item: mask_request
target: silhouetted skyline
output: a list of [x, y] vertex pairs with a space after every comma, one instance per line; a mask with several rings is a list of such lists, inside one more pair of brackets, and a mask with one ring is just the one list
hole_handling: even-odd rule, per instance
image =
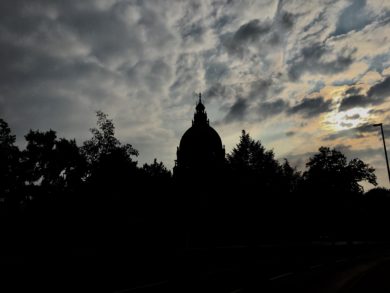
[[388, 187], [385, 162], [378, 129], [371, 127], [372, 123], [384, 123], [386, 136], [390, 134], [388, 110], [390, 90], [390, 44], [386, 38], [390, 33], [390, 4], [386, 1], [368, 1], [364, 0], [310, 3], [306, 1], [213, 1], [194, 3], [165, 0], [157, 3], [145, 1], [52, 1], [4, 0], [0, 5], [0, 59], [2, 66], [0, 77], [0, 116], [6, 120], [17, 137], [17, 143], [23, 148], [25, 135], [29, 129], [45, 131], [54, 128], [60, 137], [73, 138], [80, 144], [89, 137], [88, 129], [95, 126], [95, 112], [100, 109], [116, 121], [118, 139], [140, 150], [139, 163], [151, 163], [156, 156], [171, 170], [176, 156], [176, 148], [184, 131], [189, 128], [198, 92], [202, 92], [212, 125], [217, 128], [227, 152], [231, 151], [241, 130], [245, 129], [268, 148], [273, 149], [279, 159], [288, 158], [291, 164], [303, 170], [306, 159], [324, 145], [337, 148], [345, 153], [349, 159], [359, 157], [376, 168], [379, 184]]
[[[205, 107], [200, 97], [195, 109], [193, 124], [183, 135], [177, 152], [178, 160], [173, 174], [160, 162], [155, 159], [151, 164], [137, 165], [139, 151], [129, 144], [121, 142], [115, 135], [115, 125], [108, 115], [99, 110], [96, 114], [96, 127], [90, 129], [91, 137], [79, 147], [74, 140], [59, 138], [54, 130], [45, 131], [31, 130], [25, 135], [27, 146], [22, 150], [15, 146], [15, 138], [6, 121], [0, 118], [0, 228], [4, 236], [0, 246], [3, 256], [0, 263], [3, 278], [0, 287], [11, 286], [12, 291], [22, 291], [33, 288], [52, 290], [52, 282], [56, 283], [61, 292], [73, 287], [113, 292], [118, 289], [133, 288], [140, 284], [160, 291], [155, 279], [174, 292], [199, 292], [199, 288], [206, 288], [206, 292], [241, 287], [246, 292], [276, 286], [269, 282], [278, 278], [277, 272], [288, 270], [303, 274], [316, 262], [325, 258], [332, 263], [332, 272], [338, 272], [337, 258], [346, 257], [350, 265], [359, 257], [379, 258], [384, 262], [390, 237], [388, 230], [390, 223], [390, 189], [375, 188], [365, 193], [360, 184], [365, 181], [376, 186], [378, 181], [373, 167], [359, 159], [348, 160], [343, 153], [333, 148], [323, 147], [307, 159], [306, 169], [304, 173], [291, 166], [288, 160], [278, 161], [273, 150], [268, 149], [243, 129], [233, 150], [226, 155], [219, 135], [209, 124]], [[380, 283], [371, 280], [379, 289], [388, 284], [388, 279]], [[43, 270], [32, 269], [38, 262], [44, 266]], [[298, 280], [295, 286], [306, 287], [306, 283]], [[232, 276], [229, 268], [235, 268]]]

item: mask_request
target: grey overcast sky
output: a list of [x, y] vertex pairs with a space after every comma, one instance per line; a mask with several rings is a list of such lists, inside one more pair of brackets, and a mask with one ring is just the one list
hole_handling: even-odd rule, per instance
[[278, 159], [287, 158], [299, 168], [303, 168], [308, 157], [322, 145], [340, 148], [350, 159], [356, 156], [376, 167], [380, 185], [388, 187], [383, 151], [378, 130], [369, 124], [384, 122], [386, 134], [390, 134], [388, 109], [390, 92], [390, 1], [339, 0], [319, 1], [231, 1], [227, 0], [185, 1], [72, 0], [65, 1], [43, 0], [1, 0], [0, 5], [0, 116], [6, 120], [17, 137], [18, 145], [24, 146], [24, 136], [29, 129], [56, 130], [59, 137], [75, 138], [79, 144], [90, 137], [89, 128], [95, 127], [95, 110], [102, 110], [114, 120], [117, 136], [123, 143], [130, 143], [140, 151], [139, 163], [150, 162], [156, 157], [171, 168], [176, 156], [175, 152], [181, 136], [191, 124], [197, 93], [202, 91], [211, 125], [219, 132], [228, 153], [238, 141], [241, 129], [245, 129], [268, 148], [274, 150]]

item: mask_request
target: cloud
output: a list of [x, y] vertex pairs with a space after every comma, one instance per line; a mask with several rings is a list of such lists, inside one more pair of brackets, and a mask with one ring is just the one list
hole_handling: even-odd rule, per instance
[[209, 99], [221, 98], [221, 99], [230, 97], [236, 93], [234, 89], [230, 86], [227, 86], [218, 82], [216, 83], [215, 83], [207, 89], [204, 95]]
[[297, 81], [305, 72], [325, 74], [332, 74], [344, 71], [352, 64], [354, 60], [353, 56], [357, 49], [346, 46], [337, 51], [329, 45], [319, 42], [307, 45], [300, 50], [298, 54], [297, 54], [287, 61], [288, 75], [292, 81]]
[[248, 95], [249, 98], [253, 99], [257, 99], [264, 100], [272, 90], [273, 95], [277, 93], [281, 90], [274, 86], [276, 85], [271, 81], [273, 80], [269, 78], [267, 79], [258, 79], [258, 80], [251, 83], [250, 84], [250, 91]]
[[257, 19], [253, 19], [243, 24], [235, 31], [231, 31], [221, 35], [221, 43], [230, 55], [235, 55], [241, 58], [251, 54], [251, 48], [253, 45], [253, 54], [263, 54], [284, 43], [286, 38], [288, 37], [287, 33], [292, 29], [298, 16], [292, 13], [283, 10], [279, 4], [273, 19], [269, 18], [263, 20]]
[[355, 0], [342, 11], [337, 22], [335, 31], [330, 36], [337, 36], [345, 34], [352, 31], [358, 31], [362, 29], [371, 22], [373, 21], [373, 17], [370, 14], [366, 6], [366, 0]]
[[[367, 69], [387, 77], [389, 70], [389, 50], [386, 38], [389, 32], [388, 9], [385, 2], [331, 1], [312, 3], [301, 1], [221, 1], [217, 0], [193, 2], [163, 0], [157, 2], [116, 0], [51, 1], [5, 0], [0, 2], [0, 116], [10, 123], [20, 142], [29, 128], [55, 129], [60, 137], [77, 138], [78, 144], [90, 137], [89, 128], [95, 125], [95, 111], [100, 109], [108, 114], [115, 122], [118, 138], [140, 148], [140, 163], [158, 157], [171, 167], [174, 161], [176, 145], [193, 116], [194, 92], [204, 92], [210, 120], [219, 121], [224, 132], [227, 149], [236, 142], [228, 141], [236, 130], [234, 122], [244, 124], [268, 137], [272, 136], [264, 121], [277, 117], [281, 142], [294, 134], [289, 130], [306, 124], [307, 119], [314, 119], [321, 114], [332, 110], [333, 104], [330, 93], [341, 85], [349, 84], [350, 88], [343, 94], [340, 109], [361, 105], [366, 107], [383, 104], [389, 92], [388, 78], [374, 85], [371, 78], [362, 79]], [[377, 109], [371, 113], [381, 116], [387, 114]], [[302, 136], [298, 135], [293, 138], [299, 144]], [[355, 122], [352, 115], [345, 123]], [[358, 130], [361, 136], [369, 134]]]
[[326, 86], [324, 82], [322, 80], [318, 80], [312, 83], [313, 84], [312, 88], [308, 92], [308, 94], [317, 93], [319, 93], [321, 89], [322, 89]]
[[235, 33], [233, 37], [233, 41], [238, 43], [247, 42], [252, 42], [256, 41], [263, 35], [269, 32], [271, 28], [271, 24], [269, 21], [265, 22], [261, 22], [260, 20], [256, 19], [254, 19], [245, 24], [242, 25]]
[[390, 95], [390, 76], [388, 76], [382, 81], [376, 84], [369, 89], [367, 93], [368, 96], [383, 100], [389, 97]]
[[267, 102], [263, 102], [259, 104], [258, 109], [258, 116], [260, 120], [265, 120], [265, 119], [279, 114], [283, 112], [287, 109], [288, 109], [289, 105], [287, 102], [281, 99], [276, 99], [278, 100]]
[[347, 94], [342, 100], [340, 104], [339, 111], [345, 111], [352, 108], [357, 107], [364, 107], [370, 105], [378, 105], [383, 103], [390, 95], [390, 75], [380, 82], [370, 87], [366, 95], [361, 94], [353, 95], [355, 94], [349, 95], [348, 94], [356, 91], [356, 88], [350, 88], [344, 93]]
[[[330, 141], [335, 140], [341, 138], [361, 138], [365, 137], [370, 134], [375, 133], [379, 133], [378, 131], [378, 127], [373, 127], [373, 125], [368, 123], [363, 123], [365, 124], [362, 124], [357, 127], [343, 130], [332, 133], [322, 138], [323, 141]], [[386, 136], [390, 134], [390, 126], [384, 126], [384, 131]]]
[[229, 76], [229, 67], [226, 63], [222, 62], [213, 62], [205, 64], [205, 77], [207, 84], [209, 84], [213, 85], [214, 83], [218, 83], [222, 81], [227, 77]]
[[301, 115], [305, 118], [312, 118], [318, 115], [323, 113], [328, 112], [331, 110], [332, 102], [331, 100], [326, 100], [321, 96], [314, 98], [305, 98], [300, 102], [288, 109], [287, 114], [290, 115], [297, 114]]
[[241, 98], [239, 98], [233, 105], [225, 117], [224, 121], [227, 123], [229, 123], [235, 121], [240, 121], [244, 119], [246, 114], [248, 110], [248, 105], [246, 100]]
[[361, 117], [360, 114], [356, 113], [357, 114], [351, 115], [349, 116], [348, 114], [345, 118], [345, 119], [350, 120], [356, 120], [360, 118]]
[[351, 95], [343, 98], [339, 107], [339, 111], [345, 111], [352, 108], [357, 107], [363, 107], [371, 104], [372, 100], [371, 102], [368, 97], [364, 95]]
[[348, 94], [355, 95], [360, 93], [362, 89], [361, 88], [352, 87], [348, 88], [345, 92], [345, 94]]
[[373, 160], [371, 159], [379, 154], [382, 155], [383, 150], [380, 146], [376, 148], [372, 148], [358, 149], [355, 148], [351, 145], [339, 144], [335, 146], [334, 147], [334, 148], [346, 155], [348, 159], [359, 158], [365, 160]]
[[255, 44], [261, 39], [261, 37], [269, 32], [271, 28], [271, 24], [269, 21], [265, 22], [261, 22], [259, 19], [255, 19], [243, 24], [235, 33], [229, 32], [221, 35], [221, 42], [224, 47], [230, 55], [235, 55], [241, 58], [248, 54], [249, 51], [247, 47], [248, 45]]
[[175, 73], [172, 60], [167, 54], [177, 43], [175, 34], [157, 8], [146, 4], [138, 5], [123, 1], [82, 1], [82, 3], [37, 0], [32, 3], [28, 1], [2, 1], [0, 5], [1, 30], [0, 39], [0, 60], [2, 67], [0, 74], [0, 115], [8, 121], [15, 132], [19, 143], [23, 144], [23, 136], [29, 128], [45, 130], [52, 128], [56, 130], [59, 136], [76, 137], [79, 143], [89, 137], [89, 128], [95, 124], [95, 111], [100, 109], [110, 115], [116, 124], [118, 137], [130, 139], [145, 134], [158, 125], [161, 113], [161, 97], [164, 97]]

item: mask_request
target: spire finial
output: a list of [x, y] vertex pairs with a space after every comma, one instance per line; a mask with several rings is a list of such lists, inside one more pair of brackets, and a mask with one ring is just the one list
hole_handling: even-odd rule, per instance
[[203, 102], [201, 100], [201, 93], [199, 93], [199, 103]]

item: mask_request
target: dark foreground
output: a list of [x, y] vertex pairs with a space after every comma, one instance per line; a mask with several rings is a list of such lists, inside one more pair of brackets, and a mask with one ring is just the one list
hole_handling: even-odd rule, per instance
[[300, 243], [277, 245], [237, 246], [195, 249], [177, 249], [169, 252], [153, 250], [147, 251], [132, 251], [120, 246], [77, 247], [59, 250], [49, 248], [49, 244], [34, 251], [15, 249], [3, 250], [1, 256], [1, 292], [125, 292], [342, 292], [390, 292], [390, 254], [389, 245], [384, 243], [354, 242], [318, 242], [316, 243]]

